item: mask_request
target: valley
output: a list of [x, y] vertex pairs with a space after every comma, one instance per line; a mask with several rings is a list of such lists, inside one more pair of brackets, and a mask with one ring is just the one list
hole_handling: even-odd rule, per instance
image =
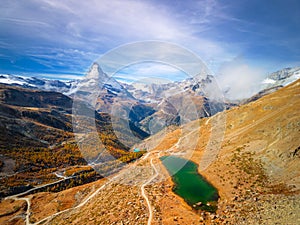
[[193, 0], [97, 0], [80, 1], [76, 0], [31, 0], [21, 1], [1, 0], [0, 15], [0, 225], [292, 225], [300, 225], [300, 1], [296, 0], [251, 1]]
[[[180, 126], [170, 126], [134, 145], [134, 148], [146, 149], [147, 153], [142, 152], [139, 159], [130, 162], [119, 170], [109, 176], [96, 181], [56, 192], [50, 192], [46, 191], [2, 198], [0, 223], [7, 224], [146, 224], [281, 224], [294, 224], [299, 222], [300, 207], [299, 140], [300, 123], [299, 118], [300, 103], [299, 92], [299, 80], [274, 92], [249, 103], [231, 108], [208, 118], [199, 119]], [[190, 160], [198, 166], [198, 172], [218, 190], [219, 197], [216, 212], [210, 212], [189, 205], [180, 197], [173, 192], [174, 184], [167, 170], [159, 158], [172, 155]], [[73, 164], [68, 170], [61, 168], [64, 173], [53, 171], [53, 177], [63, 179], [81, 168]], [[90, 170], [83, 163], [82, 170]]]
[[[102, 177], [93, 170], [91, 166], [82, 155], [76, 143], [72, 129], [72, 99], [60, 93], [35, 90], [0, 85], [0, 128], [1, 126], [0, 149], [2, 170], [0, 182], [0, 196], [3, 197], [20, 193], [41, 185], [52, 184], [43, 189], [45, 191], [58, 191], [96, 180]], [[101, 130], [100, 138], [109, 150], [111, 154], [125, 163], [135, 159], [141, 156], [143, 152], [136, 153], [128, 152], [128, 148], [119, 142], [116, 136], [112, 131], [109, 114], [97, 114], [97, 129]], [[146, 134], [132, 125], [132, 129], [136, 132], [140, 132], [140, 137]], [[88, 111], [93, 110], [82, 103], [82, 109]], [[65, 179], [57, 174], [71, 178]], [[110, 165], [105, 170], [110, 170]]]

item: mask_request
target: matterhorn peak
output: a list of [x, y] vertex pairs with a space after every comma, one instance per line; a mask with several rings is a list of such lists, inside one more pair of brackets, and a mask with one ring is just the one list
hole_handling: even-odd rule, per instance
[[88, 73], [87, 74], [86, 78], [89, 79], [97, 79], [104, 74], [101, 68], [98, 63], [94, 62], [91, 67]]

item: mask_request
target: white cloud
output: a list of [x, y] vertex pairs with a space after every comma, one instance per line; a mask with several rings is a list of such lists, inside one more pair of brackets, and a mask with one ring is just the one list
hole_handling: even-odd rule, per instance
[[[189, 17], [186, 13], [181, 13], [178, 9], [167, 6], [162, 3], [147, 1], [120, 0], [84, 1], [70, 0], [72, 1], [46, 0], [29, 0], [25, 2], [13, 3], [7, 0], [6, 8], [0, 11], [0, 19], [5, 23], [16, 25], [14, 29], [9, 31], [16, 35], [26, 37], [27, 41], [33, 40], [40, 45], [51, 43], [55, 45], [64, 45], [68, 48], [73, 48], [86, 49], [84, 51], [103, 52], [122, 44], [134, 41], [149, 40], [161, 40], [173, 42], [184, 45], [196, 52], [204, 59], [213, 57], [218, 60], [225, 55], [233, 55], [222, 44], [207, 38], [202, 38], [198, 33], [200, 28], [195, 26], [182, 17]], [[213, 23], [211, 18], [218, 9], [219, 5], [215, 1], [209, 0], [210, 1], [193, 2], [195, 8], [199, 8], [199, 13], [191, 18], [204, 18], [201, 24], [201, 29], [205, 30]], [[26, 23], [26, 28], [24, 31], [22, 23]], [[25, 40], [17, 44], [27, 44]]]
[[[93, 0], [80, 1], [74, 0], [67, 1], [53, 0], [32, 0], [16, 2], [4, 0], [3, 7], [0, 11], [0, 29], [8, 32], [11, 37], [22, 37], [15, 40], [0, 38], [0, 46], [7, 48], [13, 48], [21, 44], [27, 50], [19, 54], [24, 54], [33, 60], [51, 69], [53, 63], [60, 66], [68, 66], [70, 71], [62, 71], [62, 73], [82, 72], [87, 70], [89, 65], [99, 57], [98, 53], [103, 54], [107, 51], [122, 44], [130, 42], [148, 40], [157, 40], [173, 42], [192, 50], [210, 67], [208, 60], [212, 60], [214, 64], [212, 69], [216, 71], [220, 64], [236, 56], [235, 54], [240, 51], [240, 45], [233, 43], [224, 43], [213, 36], [204, 35], [216, 25], [220, 25], [224, 21], [235, 21], [239, 23], [245, 23], [229, 15], [223, 10], [224, 5], [215, 0], [193, 1], [181, 2], [183, 11], [180, 6], [166, 5], [162, 2], [125, 0], [103, 0], [99, 1]], [[189, 58], [174, 51], [174, 58], [186, 66], [188, 65], [192, 68], [199, 66]], [[242, 69], [244, 74], [247, 69], [253, 74], [252, 68], [244, 68], [240, 65], [231, 71], [236, 74]], [[158, 50], [149, 49], [160, 55], [164, 60], [164, 54], [171, 49], [163, 49]], [[131, 52], [132, 55], [146, 56], [147, 52], [143, 48], [139, 51]], [[222, 73], [229, 74], [229, 69], [223, 69]], [[122, 58], [114, 58], [121, 64]], [[146, 72], [144, 67], [144, 71], [139, 71], [140, 75]], [[156, 70], [158, 68], [150, 68]], [[228, 84], [224, 81], [224, 85]]]
[[[110, 1], [106, 0], [98, 1], [74, 1], [42, 0], [40, 1], [31, 1], [32, 6], [32, 15], [28, 13], [28, 7], [18, 8], [18, 17], [29, 16], [26, 20], [30, 21], [40, 21], [44, 23], [53, 25], [55, 29], [53, 32], [57, 32], [59, 28], [61, 33], [60, 38], [64, 38], [67, 43], [73, 43], [70, 37], [75, 39], [75, 44], [77, 39], [79, 42], [88, 40], [100, 43], [105, 43], [109, 42], [116, 43], [124, 41], [130, 41], [133, 39], [159, 39], [172, 40], [186, 32], [185, 28], [179, 33], [178, 27], [184, 28], [175, 21], [172, 16], [168, 14], [168, 10], [161, 6], [157, 7], [153, 4], [147, 2], [126, 0], [118, 0]], [[45, 35], [44, 38], [55, 38], [50, 35]], [[94, 46], [94, 42], [89, 43]], [[62, 36], [68, 34], [64, 37]]]
[[259, 68], [253, 67], [248, 65], [247, 63], [240, 59], [235, 60], [227, 63], [222, 66], [217, 77], [217, 80], [222, 89], [225, 93], [225, 97], [233, 100], [242, 99], [250, 97], [255, 94], [260, 90], [261, 84], [263, 77], [266, 73]]

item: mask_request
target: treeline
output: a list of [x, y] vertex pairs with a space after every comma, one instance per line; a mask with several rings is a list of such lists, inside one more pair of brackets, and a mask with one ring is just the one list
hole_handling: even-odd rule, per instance
[[145, 151], [141, 151], [139, 152], [129, 152], [128, 154], [121, 156], [118, 160], [122, 161], [124, 163], [128, 163], [133, 161], [139, 158], [144, 154], [147, 152]]
[[35, 172], [43, 169], [56, 168], [62, 168], [75, 165], [86, 165], [86, 161], [83, 158], [78, 148], [75, 144], [70, 144], [52, 148], [54, 149], [39, 147], [40, 148], [34, 147], [24, 147], [16, 148], [4, 153], [10, 157], [14, 158], [16, 162], [15, 169], [16, 172], [25, 170], [29, 172]]
[[[82, 166], [87, 165], [87, 163], [83, 157], [75, 142], [69, 142], [53, 148], [33, 147], [25, 147], [15, 148], [11, 150], [2, 150], [1, 154], [7, 155], [15, 160], [15, 166], [14, 170], [16, 174], [12, 176], [5, 177], [0, 180], [0, 189], [6, 192], [12, 188], [16, 187], [18, 191], [26, 188], [30, 185], [36, 186], [57, 181], [58, 178], [55, 176], [54, 172], [60, 169], [66, 169], [66, 176], [74, 176], [77, 178], [68, 179], [64, 182], [60, 182], [54, 186], [48, 187], [47, 191], [59, 191], [90, 182], [103, 178], [99, 174], [90, 167], [87, 166], [82, 168]], [[111, 154], [115, 157], [116, 161], [104, 161], [100, 164], [101, 170], [96, 170], [101, 174], [110, 174], [116, 172], [120, 163], [128, 163], [141, 157], [146, 151], [134, 152], [129, 152], [109, 145], [106, 147], [107, 155]], [[12, 189], [14, 193], [15, 189]]]
[[5, 190], [1, 190], [0, 193], [0, 198], [6, 197], [12, 195], [18, 194], [29, 190], [32, 189], [32, 191], [30, 191], [25, 195], [41, 192], [57, 192], [81, 185], [95, 181], [99, 179], [104, 178], [103, 177], [93, 170], [89, 170], [87, 171], [82, 171], [75, 176], [53, 183], [55, 184], [50, 184], [40, 188], [35, 189], [34, 190], [32, 185], [24, 185], [26, 184], [10, 187], [9, 187]]

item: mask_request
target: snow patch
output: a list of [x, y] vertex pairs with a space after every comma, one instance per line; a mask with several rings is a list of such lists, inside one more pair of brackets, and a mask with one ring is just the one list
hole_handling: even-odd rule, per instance
[[276, 83], [276, 81], [272, 79], [268, 78], [267, 78], [265, 79], [264, 79], [262, 83], [265, 84], [272, 84]]

